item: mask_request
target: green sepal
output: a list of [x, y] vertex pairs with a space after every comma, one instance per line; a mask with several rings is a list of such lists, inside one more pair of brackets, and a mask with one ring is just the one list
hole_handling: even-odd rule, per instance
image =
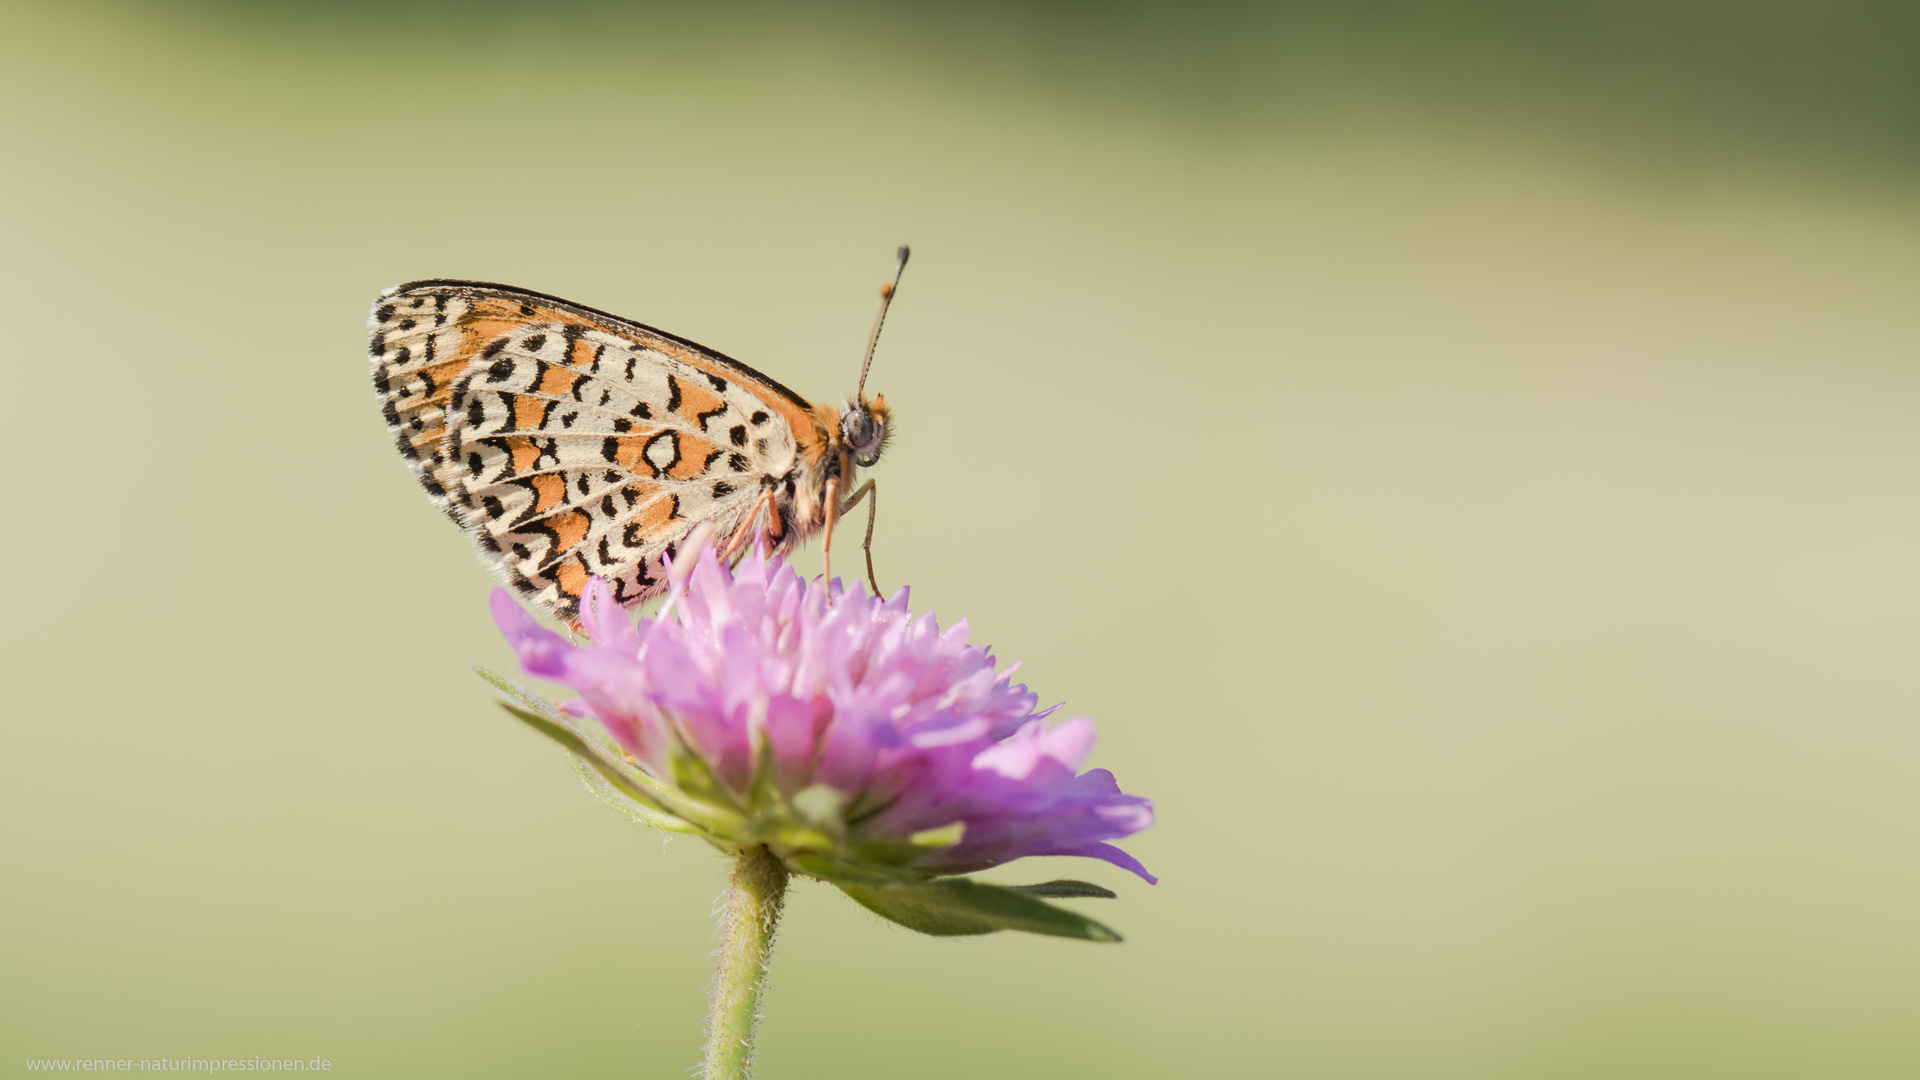
[[707, 832], [698, 823], [683, 817], [668, 806], [668, 801], [634, 781], [628, 771], [616, 767], [587, 740], [574, 731], [534, 712], [506, 702], [500, 702], [502, 709], [559, 744], [595, 774], [611, 790], [631, 800], [649, 815], [670, 819], [678, 824], [674, 831], [693, 832]]
[[939, 850], [957, 844], [964, 838], [965, 826], [963, 822], [955, 822], [945, 826], [918, 831], [907, 838], [910, 844], [923, 851]]
[[583, 787], [600, 803], [640, 825], [671, 832], [699, 835], [705, 835], [700, 828], [680, 818], [656, 810], [623, 794], [606, 781], [595, 768], [577, 755], [569, 755], [569, 761]]
[[744, 818], [746, 810], [713, 772], [707, 761], [683, 741], [677, 732], [670, 729], [668, 757], [673, 786], [700, 802], [732, 810]]
[[512, 700], [498, 703], [508, 713], [560, 745], [589, 768], [614, 791], [634, 801], [647, 813], [643, 815], [621, 808], [629, 816], [652, 825], [655, 815], [669, 820], [655, 827], [690, 833], [724, 833], [725, 825], [696, 804], [692, 805], [664, 789], [644, 773], [604, 749], [551, 706], [484, 668], [475, 668], [482, 678]]
[[1110, 890], [1092, 883], [1073, 879], [1059, 879], [1052, 881], [1028, 885], [1008, 886], [1012, 891], [1035, 897], [1060, 898], [1096, 898], [1115, 899], [1118, 895]]
[[777, 782], [775, 760], [772, 746], [764, 731], [764, 715], [760, 722], [750, 726], [751, 736], [750, 742], [754, 759], [754, 767], [745, 800], [747, 806], [757, 807], [770, 806], [780, 801], [781, 795]]
[[[833, 864], [819, 858], [802, 856], [789, 860], [804, 872], [833, 884], [862, 906], [895, 923], [932, 936], [969, 936], [1009, 930], [1103, 942], [1119, 942], [1121, 936], [1105, 925], [1013, 888], [986, 884], [963, 878], [920, 879], [904, 873]], [[1098, 895], [1080, 892], [1073, 895]]]
[[872, 839], [863, 838], [852, 841], [848, 846], [847, 853], [853, 860], [863, 864], [874, 864], [895, 867], [903, 867], [931, 853], [959, 843], [964, 835], [964, 823], [956, 822], [949, 825], [922, 831], [903, 838]]
[[829, 832], [837, 835], [844, 832], [843, 808], [846, 802], [844, 795], [836, 789], [824, 784], [814, 784], [796, 793], [787, 801], [800, 820], [824, 832]]

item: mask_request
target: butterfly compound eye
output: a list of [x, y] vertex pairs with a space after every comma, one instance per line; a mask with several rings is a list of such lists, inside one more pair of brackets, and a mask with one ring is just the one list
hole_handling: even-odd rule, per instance
[[864, 468], [872, 465], [878, 460], [886, 438], [885, 425], [866, 408], [854, 407], [844, 411], [841, 420], [841, 435], [857, 465]]

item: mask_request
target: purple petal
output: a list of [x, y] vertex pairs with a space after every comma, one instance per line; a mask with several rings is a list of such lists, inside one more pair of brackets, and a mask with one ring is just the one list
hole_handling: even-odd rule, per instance
[[495, 588], [490, 597], [490, 607], [496, 624], [516, 652], [523, 670], [532, 675], [543, 677], [557, 677], [564, 672], [566, 655], [573, 651], [572, 646], [557, 634], [539, 625], [512, 597], [505, 589]]
[[1071, 717], [1041, 734], [1038, 741], [1043, 754], [1065, 766], [1068, 770], [1077, 772], [1090, 752], [1095, 740], [1095, 732], [1092, 722], [1084, 717]]
[[1119, 848], [1105, 842], [1094, 842], [1077, 846], [1036, 853], [1063, 856], [1080, 856], [1100, 859], [1136, 874], [1151, 884], [1157, 884], [1159, 879], [1148, 871], [1136, 858]]
[[1007, 739], [979, 753], [973, 760], [974, 768], [992, 771], [1008, 779], [1019, 780], [1031, 775], [1043, 756], [1040, 735], [1043, 722], [1035, 721], [1024, 725]]
[[580, 606], [579, 622], [595, 646], [619, 651], [637, 653], [644, 636], [629, 620], [624, 610], [615, 602], [611, 590], [603, 578], [595, 576], [590, 578]]

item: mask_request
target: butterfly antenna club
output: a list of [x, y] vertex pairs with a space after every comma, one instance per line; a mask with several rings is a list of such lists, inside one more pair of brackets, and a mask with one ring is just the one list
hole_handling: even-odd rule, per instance
[[886, 314], [910, 256], [910, 246], [902, 245], [897, 249], [895, 277], [892, 282], [882, 284], [880, 288], [881, 305], [869, 338], [862, 364], [861, 374], [855, 396], [856, 403], [863, 400], [864, 387]]

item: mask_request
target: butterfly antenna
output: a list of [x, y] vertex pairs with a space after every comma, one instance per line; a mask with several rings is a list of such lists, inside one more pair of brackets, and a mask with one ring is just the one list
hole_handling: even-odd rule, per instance
[[910, 246], [902, 245], [898, 248], [895, 277], [891, 283], [883, 283], [880, 288], [881, 305], [866, 348], [861, 374], [855, 397], [855, 403], [863, 401], [864, 386], [886, 314], [910, 256]]

